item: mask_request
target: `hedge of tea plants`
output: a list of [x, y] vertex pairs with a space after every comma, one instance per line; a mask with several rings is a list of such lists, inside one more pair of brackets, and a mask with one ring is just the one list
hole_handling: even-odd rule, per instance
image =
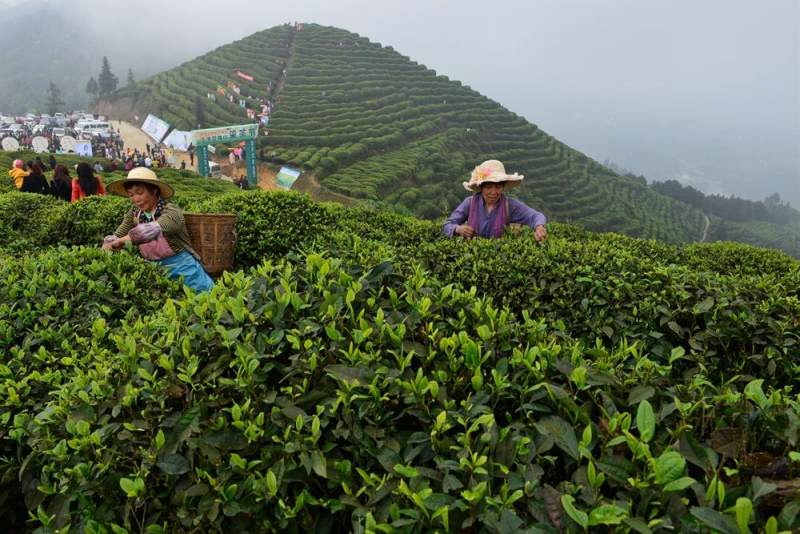
[[[15, 212], [35, 196], [16, 193], [1, 194], [0, 226], [32, 241], [27, 256], [0, 242], [0, 392], [0, 517], [9, 528], [45, 532], [430, 532], [668, 532], [789, 532], [800, 528], [800, 400], [796, 386], [800, 370], [800, 263], [782, 253], [733, 244], [677, 246], [555, 224], [545, 246], [527, 232], [493, 241], [444, 239], [437, 224], [386, 212], [321, 204], [294, 193], [239, 192], [189, 202], [189, 209], [237, 212], [237, 271], [225, 275], [210, 294], [196, 295], [179, 287], [132, 253], [107, 254], [94, 247], [65, 248], [57, 245], [96, 244], [98, 236], [26, 235]], [[98, 198], [76, 203], [86, 227], [101, 230], [117, 207], [115, 198]], [[48, 198], [30, 208], [43, 220], [53, 208]]]

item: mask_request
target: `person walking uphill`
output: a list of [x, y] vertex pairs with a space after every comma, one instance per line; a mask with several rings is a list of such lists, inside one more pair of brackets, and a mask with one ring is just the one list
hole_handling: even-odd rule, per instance
[[199, 256], [192, 248], [182, 209], [168, 202], [174, 193], [172, 187], [159, 179], [152, 170], [140, 167], [129, 172], [127, 178], [113, 182], [108, 185], [108, 191], [112, 194], [129, 197], [134, 206], [125, 215], [121, 223], [113, 235], [105, 236], [103, 250], [119, 250], [128, 243], [138, 245], [140, 252], [145, 259], [158, 263], [168, 270], [170, 278], [176, 279], [183, 278], [183, 283], [198, 292], [209, 291], [214, 287], [214, 283], [199, 262]]
[[512, 175], [506, 173], [505, 168], [501, 162], [496, 160], [487, 160], [473, 170], [469, 182], [461, 183], [465, 188], [474, 194], [463, 201], [447, 219], [443, 227], [444, 234], [449, 237], [460, 236], [465, 238], [480, 237], [492, 238], [502, 236], [508, 224], [524, 224], [534, 229], [537, 241], [541, 242], [547, 239], [545, 215], [529, 207], [520, 201], [506, 196], [505, 190], [519, 185], [524, 177], [516, 173]]

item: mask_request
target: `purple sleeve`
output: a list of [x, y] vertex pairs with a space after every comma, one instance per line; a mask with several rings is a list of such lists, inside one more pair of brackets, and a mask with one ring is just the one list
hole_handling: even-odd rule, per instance
[[452, 213], [445, 222], [443, 226], [443, 232], [448, 237], [453, 237], [456, 227], [464, 223], [468, 219], [469, 215], [470, 202], [472, 197], [467, 197]]
[[509, 222], [516, 224], [524, 224], [533, 228], [539, 225], [546, 225], [546, 218], [544, 214], [533, 209], [518, 200], [509, 198]]

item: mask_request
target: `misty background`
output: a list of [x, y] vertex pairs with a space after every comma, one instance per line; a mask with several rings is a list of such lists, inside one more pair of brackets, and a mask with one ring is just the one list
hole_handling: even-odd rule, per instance
[[21, 79], [35, 78], [38, 91], [24, 91], [27, 99], [43, 94], [54, 71], [70, 105], [86, 105], [84, 88], [89, 76], [98, 74], [103, 54], [124, 86], [129, 67], [138, 80], [193, 58], [216, 47], [287, 21], [311, 22], [340, 27], [366, 36], [477, 90], [519, 114], [562, 141], [592, 157], [655, 181], [674, 178], [708, 193], [734, 194], [757, 201], [774, 192], [800, 208], [800, 0], [772, 0], [765, 2], [726, 0], [640, 2], [632, 0], [408, 0], [401, 2], [354, 0], [297, 0], [282, 2], [183, 0], [0, 0], [0, 15], [4, 28], [0, 41], [0, 112], [18, 112]]

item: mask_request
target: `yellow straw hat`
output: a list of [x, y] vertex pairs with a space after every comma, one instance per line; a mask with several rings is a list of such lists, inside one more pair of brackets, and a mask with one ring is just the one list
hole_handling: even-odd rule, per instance
[[511, 174], [506, 173], [504, 165], [499, 160], [488, 160], [475, 167], [468, 182], [461, 182], [465, 189], [472, 192], [478, 192], [482, 183], [507, 183], [506, 188], [515, 187], [525, 178], [517, 173]]
[[136, 167], [129, 172], [126, 178], [109, 183], [106, 189], [109, 193], [121, 196], [127, 196], [125, 185], [132, 182], [151, 184], [159, 188], [161, 199], [167, 200], [174, 195], [174, 191], [172, 187], [165, 182], [161, 181], [153, 171], [145, 167]]

